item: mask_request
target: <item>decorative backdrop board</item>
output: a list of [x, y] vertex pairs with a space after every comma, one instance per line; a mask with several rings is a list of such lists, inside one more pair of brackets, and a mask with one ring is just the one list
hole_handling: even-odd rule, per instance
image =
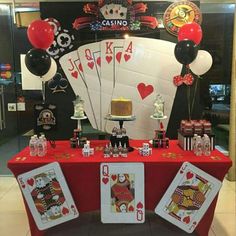
[[[113, 38], [114, 39], [123, 39], [123, 32], [117, 31], [92, 31], [89, 26], [78, 30], [74, 29], [72, 23], [79, 17], [83, 17], [90, 16], [84, 12], [84, 7], [87, 3], [86, 2], [52, 3], [40, 2], [40, 8], [42, 19], [54, 17], [60, 24], [61, 29], [67, 29], [69, 35], [74, 35], [73, 46], [72, 48], [67, 48], [62, 52], [60, 52], [59, 57], [61, 57], [79, 48], [80, 46]], [[177, 138], [176, 130], [181, 119], [185, 119], [188, 113], [186, 102], [187, 97], [185, 89], [178, 87], [176, 91], [176, 95], [173, 99], [172, 104], [173, 102], [172, 111], [170, 113], [167, 131], [167, 135], [171, 138]], [[62, 93], [58, 94], [47, 94], [47, 98], [51, 103], [56, 99], [55, 103], [56, 103], [59, 112], [64, 109], [67, 109], [66, 113], [73, 113], [72, 101], [75, 95], [72, 91], [76, 92], [69, 87], [66, 95]], [[177, 38], [171, 35], [163, 28], [152, 29], [144, 26], [140, 30], [132, 31], [132, 35], [136, 36], [166, 40], [174, 42], [177, 42]], [[168, 6], [174, 2], [160, 1], [155, 2], [143, 2], [146, 4], [147, 8], [145, 15], [150, 16], [154, 15], [158, 17], [163, 15]], [[66, 123], [68, 128], [73, 129], [73, 123], [70, 119], [70, 117], [61, 112], [61, 114], [58, 119], [58, 123], [61, 125]], [[104, 122], [103, 118], [100, 113], [99, 115], [98, 125], [102, 126], [102, 130], [106, 130], [109, 131], [114, 124], [111, 122]], [[66, 132], [59, 130], [55, 136], [58, 137], [65, 137]], [[93, 118], [90, 119], [93, 126], [97, 121], [97, 114], [93, 113]], [[200, 114], [201, 108], [194, 109], [194, 114]], [[101, 105], [103, 105], [107, 97], [101, 97], [102, 101]], [[154, 122], [147, 117], [146, 120], [149, 124]], [[199, 1], [192, 1], [197, 5], [199, 6]], [[196, 107], [198, 107], [198, 98], [196, 98]], [[65, 15], [64, 12], [70, 12], [70, 15]], [[103, 107], [100, 107], [101, 111], [104, 113]], [[103, 70], [101, 66], [101, 75], [103, 74]], [[63, 71], [59, 68], [57, 68], [59, 72]], [[114, 68], [118, 68], [117, 63]], [[91, 103], [92, 98], [90, 98], [89, 103]], [[108, 98], [106, 102], [106, 103], [110, 102]], [[97, 0], [93, 3], [97, 4]], [[101, 54], [103, 49], [101, 46]], [[103, 62], [100, 63], [103, 67]], [[180, 70], [179, 72], [176, 74], [180, 74]], [[101, 84], [103, 81], [101, 78]], [[180, 105], [182, 109], [179, 109]], [[107, 104], [104, 106], [107, 107]], [[61, 59], [59, 58], [55, 60]], [[169, 103], [168, 99], [167, 103]]]

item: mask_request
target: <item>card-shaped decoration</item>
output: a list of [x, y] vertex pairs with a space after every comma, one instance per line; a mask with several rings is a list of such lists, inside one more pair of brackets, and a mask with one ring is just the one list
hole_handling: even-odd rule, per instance
[[143, 223], [145, 220], [144, 190], [144, 167], [143, 163], [102, 163], [100, 169], [101, 193], [101, 221], [104, 223]]
[[220, 189], [222, 184], [219, 180], [211, 176], [205, 172], [191, 164], [185, 161], [181, 167], [176, 176], [155, 209], [155, 213], [188, 233], [192, 233], [216, 196]]
[[37, 104], [34, 106], [35, 124], [35, 132], [37, 133], [41, 132], [50, 131], [56, 130], [56, 106], [52, 104]]
[[18, 181], [26, 201], [37, 226], [39, 230], [43, 230], [54, 226], [73, 219], [78, 217], [79, 214], [72, 197], [58, 162], [52, 163], [25, 173], [18, 176]]

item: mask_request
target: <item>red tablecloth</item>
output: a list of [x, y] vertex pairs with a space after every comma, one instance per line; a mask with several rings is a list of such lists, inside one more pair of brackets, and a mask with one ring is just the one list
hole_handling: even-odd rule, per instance
[[[148, 157], [143, 157], [138, 154], [137, 148], [142, 146], [143, 141], [131, 141], [131, 146], [135, 148], [133, 152], [128, 154], [128, 158], [113, 158], [105, 159], [101, 150], [108, 141], [91, 141], [91, 146], [95, 148], [95, 155], [86, 158], [82, 156], [81, 149], [71, 149], [68, 141], [57, 141], [55, 149], [49, 147], [47, 157], [29, 157], [29, 148], [26, 148], [16, 155], [8, 162], [8, 166], [15, 176], [55, 161], [59, 162], [75, 202], [78, 208], [79, 212], [95, 211], [100, 209], [100, 188], [99, 173], [100, 163], [105, 162], [143, 162], [145, 166], [145, 205], [147, 210], [153, 210], [165, 192], [175, 176], [182, 163], [186, 161], [190, 162], [211, 175], [222, 181], [225, 175], [232, 164], [231, 160], [216, 150], [209, 157], [203, 156], [197, 157], [190, 151], [184, 151], [177, 145], [177, 141], [170, 141], [170, 149], [154, 149], [152, 155]], [[213, 219], [217, 196], [195, 230], [200, 236], [207, 236]], [[39, 231], [26, 204], [26, 209], [28, 216], [32, 236], [38, 236], [43, 235], [46, 231]]]

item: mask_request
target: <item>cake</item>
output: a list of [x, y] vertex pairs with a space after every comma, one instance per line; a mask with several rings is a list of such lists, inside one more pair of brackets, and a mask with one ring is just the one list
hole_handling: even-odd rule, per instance
[[154, 103], [154, 112], [153, 117], [156, 118], [163, 118], [164, 116], [164, 101], [160, 94], [158, 94]]
[[111, 115], [114, 116], [118, 116], [122, 117], [127, 116], [132, 116], [132, 101], [129, 99], [119, 98], [117, 99], [112, 99], [111, 104]]
[[84, 116], [84, 102], [81, 98], [80, 96], [76, 96], [76, 100], [74, 102], [73, 100], [74, 108], [74, 117], [77, 118], [83, 118]]

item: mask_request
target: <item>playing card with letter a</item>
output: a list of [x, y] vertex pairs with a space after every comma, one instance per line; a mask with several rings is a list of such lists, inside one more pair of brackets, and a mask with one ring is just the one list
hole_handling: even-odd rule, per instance
[[74, 202], [61, 169], [59, 164], [56, 162], [54, 162], [23, 174], [19, 175], [17, 179], [29, 208], [37, 226], [39, 230], [43, 230], [76, 218], [79, 216], [79, 213]]
[[114, 97], [118, 97], [122, 96], [131, 99], [133, 103], [133, 110], [137, 120], [129, 124], [125, 124], [130, 137], [140, 139], [152, 138], [156, 124], [153, 120], [149, 119], [153, 112], [153, 104], [157, 94], [161, 94], [165, 102], [165, 114], [168, 118], [163, 121], [166, 128], [167, 126], [171, 112], [174, 99], [175, 98], [176, 88], [173, 83], [173, 76], [181, 72], [182, 65], [175, 60], [174, 52], [175, 44], [167, 41], [155, 39], [132, 37], [124, 40], [123, 50], [117, 73], [116, 84], [114, 91]]
[[177, 226], [188, 233], [192, 233], [207, 210], [212, 202], [219, 191], [221, 187], [222, 183], [217, 179], [208, 174], [195, 166], [185, 161], [181, 167], [176, 176], [155, 209], [155, 213]]
[[60, 58], [59, 62], [71, 86], [75, 94], [76, 95], [80, 95], [81, 97], [84, 101], [84, 108], [87, 116], [93, 128], [98, 128], [96, 121], [95, 114], [91, 98], [91, 95], [89, 94], [88, 87], [83, 74], [83, 69], [77, 50], [76, 50], [67, 54]]
[[101, 65], [100, 48], [100, 42], [96, 43], [93, 43], [84, 45], [78, 48], [78, 52], [80, 60], [81, 64], [82, 62], [83, 72], [84, 78], [86, 82], [90, 96], [94, 111], [96, 117], [96, 121], [98, 126], [97, 129], [102, 129], [102, 122], [104, 118], [103, 119], [102, 115], [101, 88], [100, 69]]
[[[103, 107], [102, 111], [103, 117], [110, 113], [110, 104], [115, 86], [116, 80], [116, 76], [117, 66], [120, 62], [121, 56], [122, 53], [124, 40], [122, 39], [111, 39], [102, 41], [101, 42], [101, 83], [102, 101]], [[111, 131], [114, 126], [111, 122], [107, 122], [107, 120], [105, 120], [104, 127], [104, 131], [108, 132], [112, 132]]]
[[101, 191], [101, 221], [104, 223], [143, 223], [145, 220], [144, 190], [144, 167], [143, 163], [102, 163], [100, 167]]

